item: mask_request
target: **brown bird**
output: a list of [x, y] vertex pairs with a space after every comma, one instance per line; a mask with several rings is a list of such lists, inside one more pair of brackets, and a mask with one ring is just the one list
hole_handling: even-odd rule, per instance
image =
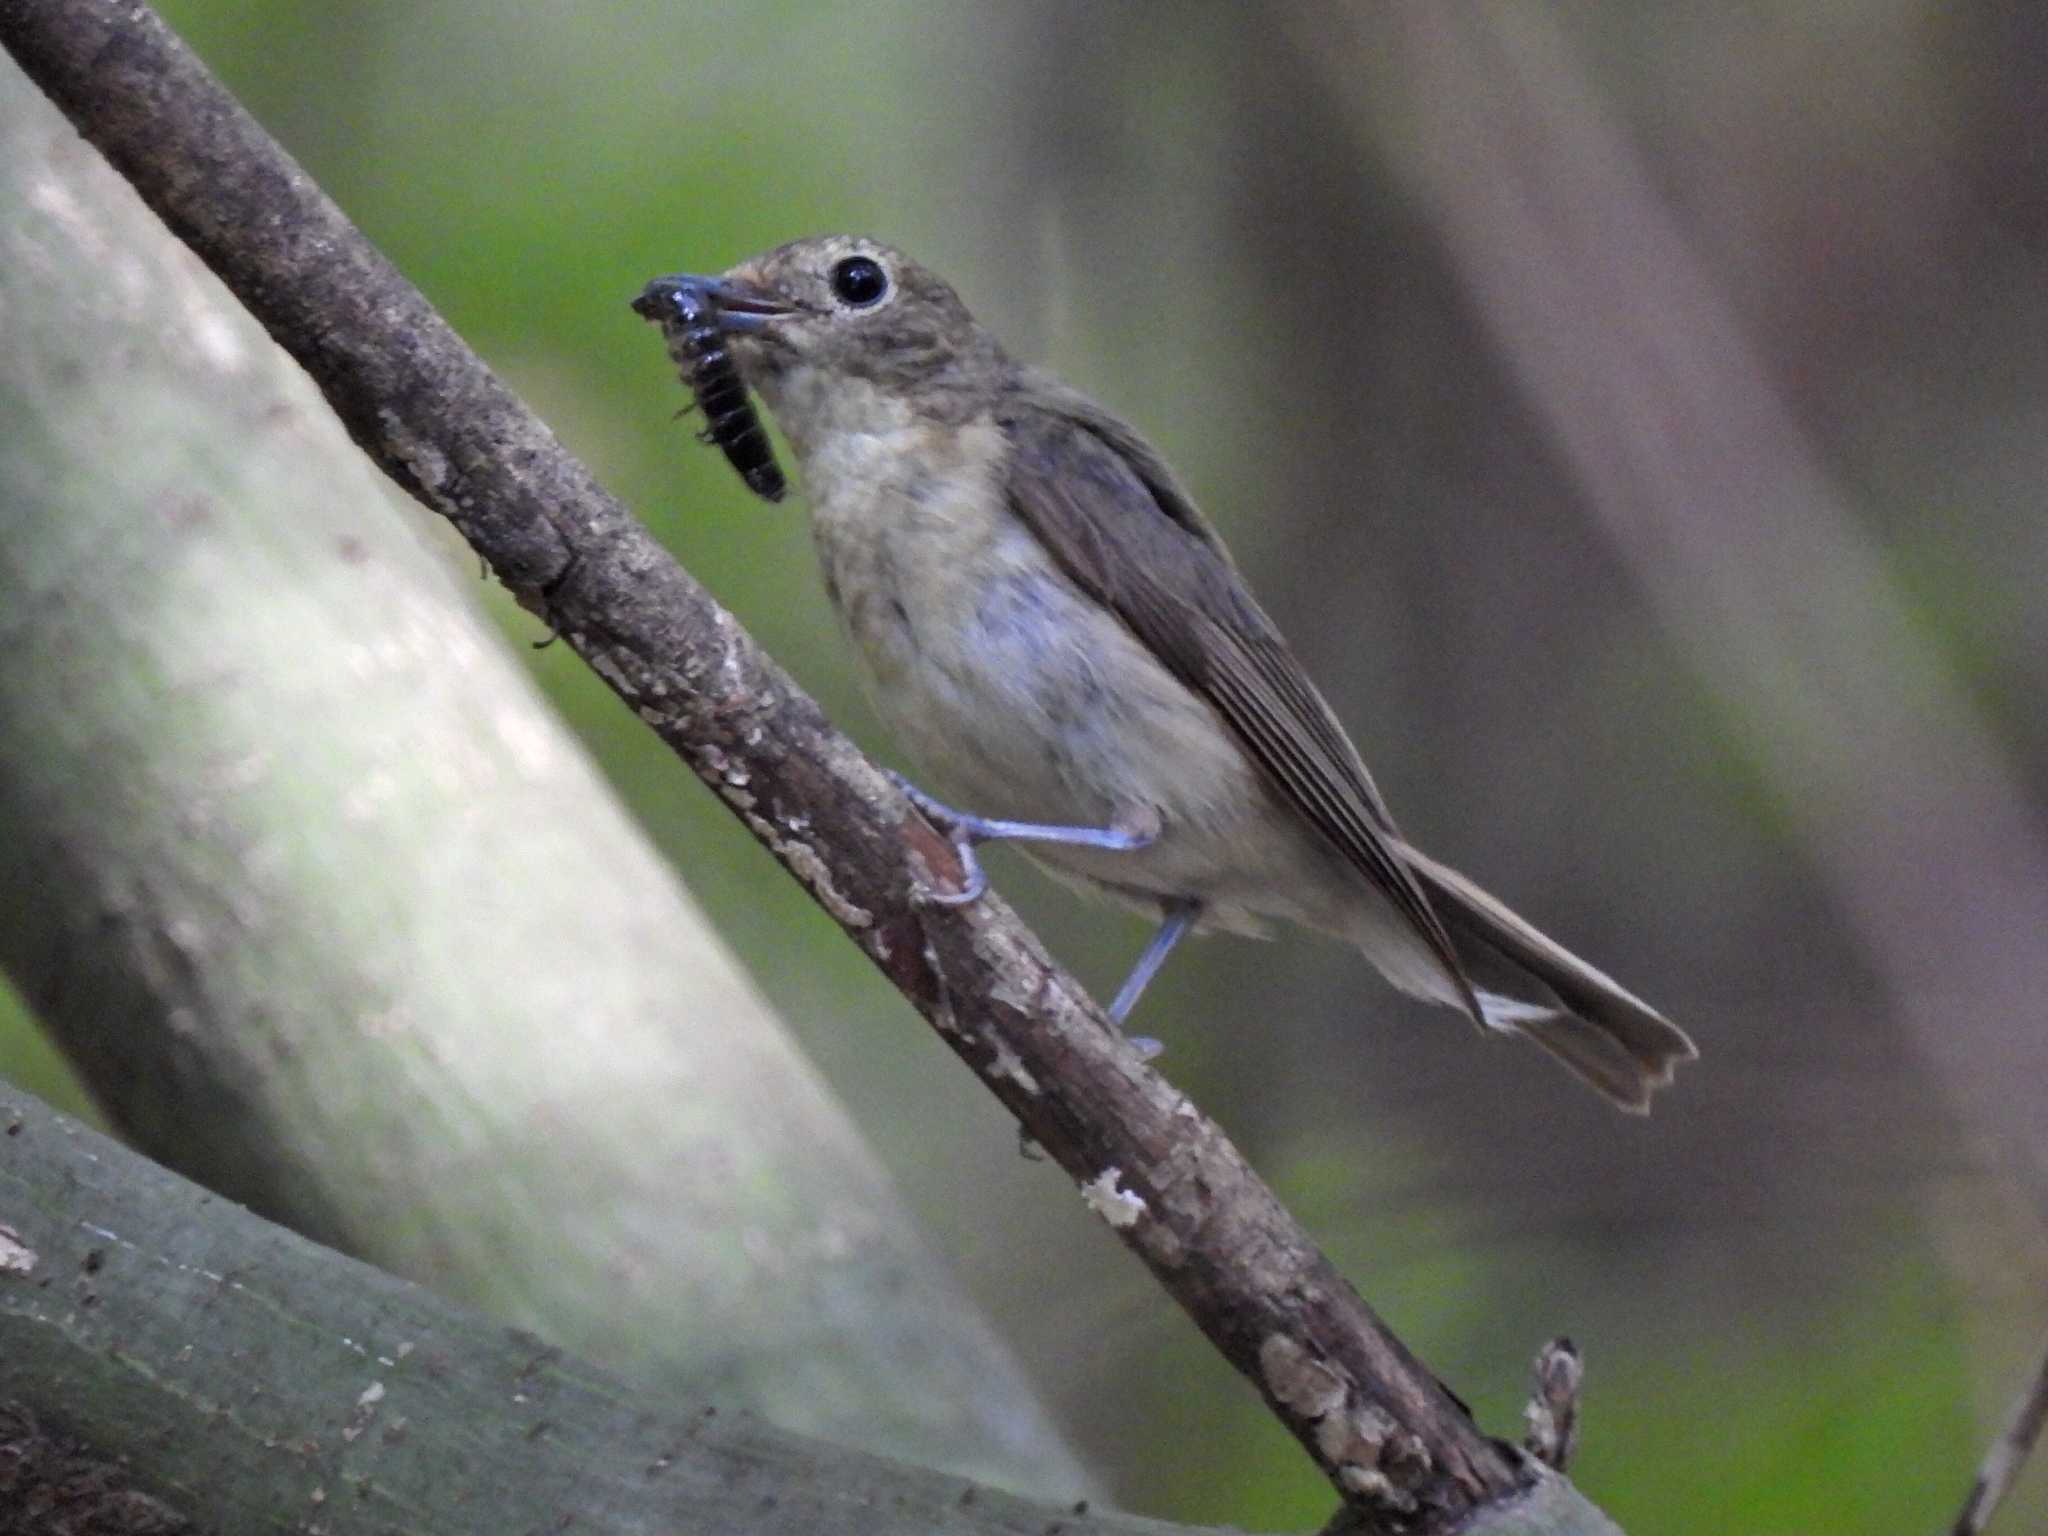
[[979, 895], [972, 843], [1014, 837], [1055, 874], [1147, 911], [1162, 924], [1110, 1009], [1121, 1022], [1175, 943], [1192, 928], [1260, 933], [1264, 917], [1290, 920], [1355, 944], [1400, 990], [1459, 1009], [1484, 1031], [1528, 1036], [1621, 1108], [1640, 1113], [1695, 1046], [1655, 1010], [1403, 838], [1350, 740], [1176, 476], [1132, 427], [1044, 372], [1011, 359], [938, 276], [875, 240], [834, 235], [787, 244], [713, 278], [678, 277], [710, 294], [741, 373], [775, 415], [795, 452], [828, 593], [865, 666], [878, 710], [934, 788], [962, 811], [912, 792], [922, 808], [957, 838]]

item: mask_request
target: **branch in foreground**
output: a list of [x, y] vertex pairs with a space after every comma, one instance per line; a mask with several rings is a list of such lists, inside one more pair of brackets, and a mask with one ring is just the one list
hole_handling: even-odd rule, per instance
[[[1073, 1507], [1038, 1504], [941, 1474], [795, 1436], [742, 1414], [719, 1414], [628, 1383], [514, 1330], [270, 1224], [0, 1083], [0, 1428], [15, 1404], [49, 1433], [84, 1444], [44, 1464], [54, 1479], [101, 1478], [113, 1466], [200, 1529], [224, 1532], [323, 1530], [329, 1536], [473, 1536], [479, 1532], [595, 1531], [612, 1536], [711, 1530], [751, 1536], [1045, 1536], [1100, 1531], [1117, 1536], [1188, 1536], [1187, 1529], [1120, 1515], [1077, 1519]], [[133, 1497], [110, 1485], [94, 1508]], [[178, 1529], [137, 1524], [93, 1529]]]
[[1211, 1122], [1135, 1057], [1089, 999], [996, 898], [953, 911], [914, 905], [905, 849], [943, 876], [954, 872], [951, 850], [791, 681], [505, 389], [144, 6], [3, 0], [0, 37], [40, 85], [311, 374], [358, 442], [402, 487], [449, 518], [526, 605], [545, 615], [602, 676], [714, 788], [1087, 1193], [1092, 1204], [1266, 1400], [1360, 1515], [1386, 1530], [1441, 1530], [1514, 1495], [1539, 1474], [1509, 1447], [1489, 1439], [1365, 1305]]
[[[153, 1523], [113, 1529], [176, 1531], [180, 1515], [219, 1532], [319, 1529], [332, 1536], [470, 1536], [479, 1531], [593, 1531], [618, 1536], [710, 1529], [747, 1536], [1196, 1536], [1196, 1528], [1028, 1500], [640, 1390], [531, 1338], [268, 1223], [0, 1084], [0, 1429], [14, 1406], [71, 1444], [58, 1467], [100, 1477], [114, 1462], [149, 1498], [107, 1485], [100, 1491]], [[1472, 1530], [1492, 1536], [1616, 1536], [1560, 1479], [1540, 1475], [1526, 1496], [1493, 1506]]]
[[52, 1532], [106, 1533], [110, 1536], [184, 1536], [194, 1528], [188, 1518], [134, 1487], [135, 1477], [120, 1461], [95, 1457], [87, 1446], [69, 1437], [50, 1435], [22, 1405], [0, 1398], [0, 1536], [48, 1536]]

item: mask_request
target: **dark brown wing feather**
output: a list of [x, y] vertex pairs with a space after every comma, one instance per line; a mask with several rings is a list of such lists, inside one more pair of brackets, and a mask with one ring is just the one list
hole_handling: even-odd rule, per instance
[[1335, 717], [1243, 582], [1199, 511], [1148, 444], [1085, 399], [1034, 375], [1028, 398], [1015, 398], [1002, 421], [1014, 444], [1007, 491], [1011, 506], [1077, 584], [1113, 611], [1176, 676], [1215, 707], [1288, 803], [1386, 896], [1426, 940], [1478, 1023], [1484, 1018], [1448, 934], [1418, 882], [1388, 843], [1396, 832], [1383, 801]]

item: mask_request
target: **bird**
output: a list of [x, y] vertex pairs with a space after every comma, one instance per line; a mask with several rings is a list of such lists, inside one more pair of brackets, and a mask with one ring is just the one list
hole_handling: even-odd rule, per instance
[[1013, 358], [943, 278], [895, 248], [864, 236], [828, 235], [789, 242], [716, 275], [656, 279], [707, 294], [741, 376], [775, 418], [796, 459], [826, 593], [857, 656], [879, 714], [920, 775], [898, 782], [961, 851], [970, 901], [983, 889], [974, 844], [1011, 839], [1057, 877], [1145, 912], [1160, 924], [1107, 1011], [1121, 1025], [1178, 941], [1194, 930], [1262, 934], [1273, 919], [1328, 934], [1359, 949], [1398, 990], [1461, 1012], [1484, 1033], [1527, 1037], [1619, 1108], [1639, 1114], [1697, 1049], [1684, 1030], [1404, 836], [1346, 732], [1173, 469], [1131, 425], [1045, 370]]

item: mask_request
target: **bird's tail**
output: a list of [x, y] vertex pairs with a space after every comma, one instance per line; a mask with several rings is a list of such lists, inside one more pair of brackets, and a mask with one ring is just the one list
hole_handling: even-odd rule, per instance
[[[1686, 1034], [1610, 978], [1560, 946], [1459, 873], [1404, 845], [1400, 853], [1422, 884], [1470, 974], [1489, 1027], [1526, 1035], [1619, 1107], [1632, 1113], [1648, 1113], [1652, 1092], [1671, 1083], [1677, 1063], [1697, 1058], [1697, 1049]], [[1513, 993], [1533, 993], [1541, 1000], [1527, 1001]]]

